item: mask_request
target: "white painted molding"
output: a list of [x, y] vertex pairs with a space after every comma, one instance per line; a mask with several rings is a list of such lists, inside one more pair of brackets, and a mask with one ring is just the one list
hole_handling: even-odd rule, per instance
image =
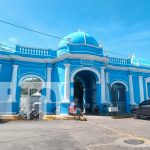
[[74, 70], [71, 74], [71, 82], [74, 82], [74, 78], [77, 73], [81, 71], [89, 71], [93, 72], [97, 75], [98, 79], [97, 83], [100, 83], [100, 75], [99, 71], [95, 68], [89, 67], [80, 67], [82, 68], [78, 68]]
[[146, 78], [145, 79], [146, 82], [150, 82], [150, 77]]
[[64, 97], [63, 102], [70, 102], [70, 64], [65, 64], [65, 70], [64, 83]]
[[101, 67], [101, 103], [106, 103], [106, 93], [105, 82], [106, 84], [105, 77], [105, 70], [104, 72], [105, 67]]
[[[103, 62], [108, 63], [108, 59], [107, 57], [103, 57], [87, 54], [64, 54], [58, 57], [54, 58], [32, 58], [28, 57], [18, 56], [11, 54], [13, 55], [4, 55], [0, 54], [0, 59], [11, 60], [25, 61], [29, 62], [33, 62], [37, 63], [35, 62], [44, 63], [55, 63], [68, 58], [71, 59], [77, 59], [94, 60], [99, 62]], [[150, 73], [150, 69], [146, 68], [148, 69], [137, 68], [137, 66], [123, 67], [125, 66], [120, 67], [122, 66], [115, 66], [115, 64], [113, 65], [107, 65], [106, 67], [109, 69], [125, 71], [141, 72], [144, 73]]]
[[41, 80], [42, 82], [42, 88], [45, 88], [45, 83], [43, 78], [37, 75], [31, 74], [26, 74], [28, 75], [23, 75], [19, 80], [18, 85], [21, 86], [22, 86], [23, 80], [27, 78], [37, 78]]
[[124, 71], [128, 71], [139, 72], [146, 73], [150, 73], [150, 69], [143, 69], [135, 67], [124, 67], [109, 65], [105, 66], [109, 69], [117, 70]]
[[150, 83], [150, 77], [146, 78], [145, 77], [145, 81], [146, 91], [146, 99], [149, 99], [148, 92], [148, 88], [147, 84]]
[[14, 64], [12, 65], [13, 67], [11, 80], [11, 84], [10, 87], [11, 91], [9, 99], [11, 101], [15, 101], [16, 103], [16, 94], [17, 86], [17, 82], [18, 68], [19, 66]]
[[140, 98], [140, 102], [144, 101], [144, 94], [143, 81], [143, 76], [139, 76], [139, 84]]
[[128, 75], [129, 79], [129, 90], [130, 100], [130, 104], [135, 104], [134, 95], [133, 82], [133, 75]]
[[87, 54], [64, 54], [58, 57], [54, 58], [35, 58], [27, 57], [12, 55], [4, 55], [0, 54], [0, 59], [13, 60], [25, 61], [29, 62], [33, 62], [48, 63], [55, 63], [68, 58], [73, 59], [82, 59], [93, 60], [101, 62], [108, 62], [108, 58], [107, 57], [103, 57]]
[[70, 67], [70, 64], [64, 64], [65, 67]]
[[147, 84], [150, 83], [145, 80], [146, 93], [146, 99], [149, 99], [148, 92], [148, 88]]
[[109, 80], [109, 73], [108, 72], [104, 73], [106, 74], [106, 86], [105, 85], [106, 91], [106, 96], [107, 102], [111, 103], [110, 102], [109, 91], [108, 85], [107, 85], [110, 81]]
[[118, 80], [117, 80], [111, 83], [111, 87], [112, 86], [116, 83], [119, 83], [124, 85], [126, 89], [126, 93], [128, 91], [128, 87], [126, 83], [122, 81]]
[[13, 66], [13, 69], [18, 69], [19, 66], [15, 64], [11, 65]]
[[0, 72], [1, 70], [2, 64], [0, 64]]
[[102, 70], [106, 69], [106, 67], [102, 66], [101, 69]]
[[52, 68], [48, 67], [47, 68], [47, 75], [46, 88], [46, 96], [47, 100], [46, 98], [47, 101], [51, 101], [51, 85], [52, 87], [51, 82], [51, 74]]
[[108, 58], [107, 57], [103, 57], [87, 54], [64, 54], [58, 57], [53, 59], [52, 62], [57, 62], [63, 60], [67, 58], [72, 59], [80, 59], [93, 60], [101, 62], [108, 62]]

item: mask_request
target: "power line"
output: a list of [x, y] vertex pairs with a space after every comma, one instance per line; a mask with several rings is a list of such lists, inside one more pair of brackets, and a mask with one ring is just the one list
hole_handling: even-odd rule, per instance
[[130, 57], [128, 56], [123, 54], [115, 53], [117, 52], [113, 52], [106, 50], [102, 50], [105, 52], [111, 53], [114, 54], [119, 55], [123, 57]]
[[39, 31], [25, 27], [24, 26], [16, 25], [16, 24], [5, 21], [4, 21], [0, 19], [1, 24], [2, 23], [6, 23], [5, 24], [9, 25], [20, 28], [26, 30], [37, 33], [43, 35], [47, 36], [61, 40], [59, 39], [67, 40], [53, 35], [49, 34]]
[[[22, 26], [12, 23], [5, 21], [0, 19], [0, 22], [5, 24], [13, 26], [19, 28], [29, 31], [40, 34], [46, 36], [47, 36], [61, 40], [65, 40], [65, 41], [69, 42], [69, 39], [66, 39], [56, 36], [46, 33], [39, 31], [29, 28]], [[128, 56], [114, 52], [106, 50], [103, 50], [103, 51], [118, 55], [124, 57], [128, 57]]]

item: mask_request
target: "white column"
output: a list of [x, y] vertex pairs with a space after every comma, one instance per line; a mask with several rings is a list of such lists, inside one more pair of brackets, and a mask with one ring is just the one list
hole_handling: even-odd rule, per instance
[[130, 104], [135, 104], [134, 97], [133, 84], [133, 82], [132, 75], [129, 75], [129, 88], [130, 100]]
[[11, 99], [9, 100], [14, 101], [16, 101], [16, 95], [17, 81], [18, 69], [18, 65], [13, 65], [12, 75], [11, 84], [11, 96], [10, 94], [11, 98], [10, 96]]
[[105, 75], [104, 71], [105, 67], [101, 67], [101, 103], [105, 103], [106, 102], [106, 98], [105, 87]]
[[0, 72], [1, 70], [2, 64], [0, 64]]
[[146, 92], [146, 99], [150, 98], [149, 97], [148, 94], [148, 84], [147, 86], [148, 83], [146, 79], [145, 80]]
[[47, 101], [51, 101], [51, 70], [53, 69], [48, 67], [47, 70], [47, 76], [46, 89], [46, 97]]
[[63, 102], [70, 102], [70, 64], [65, 64], [65, 74], [64, 87], [64, 97]]
[[110, 73], [106, 72], [106, 97], [108, 104], [110, 102], [109, 95], [109, 90], [108, 86], [109, 80], [109, 74]]
[[140, 97], [140, 102], [144, 101], [144, 95], [143, 82], [143, 76], [139, 76], [139, 83]]

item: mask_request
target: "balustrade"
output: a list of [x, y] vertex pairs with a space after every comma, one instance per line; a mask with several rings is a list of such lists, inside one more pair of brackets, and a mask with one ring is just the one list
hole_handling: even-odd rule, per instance
[[49, 56], [50, 54], [49, 55], [49, 50], [47, 49], [39, 49], [29, 48], [23, 47], [19, 47], [18, 53], [19, 51], [20, 54], [31, 55], [44, 56]]
[[116, 64], [126, 65], [130, 64], [130, 59], [116, 58], [110, 57], [109, 59], [109, 63]]

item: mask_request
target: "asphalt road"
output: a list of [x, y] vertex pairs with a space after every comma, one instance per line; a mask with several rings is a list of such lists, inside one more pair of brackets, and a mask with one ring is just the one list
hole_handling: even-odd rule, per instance
[[[0, 150], [142, 150], [150, 150], [150, 120], [139, 120], [130, 118], [126, 119], [113, 119], [110, 117], [92, 117], [88, 116], [88, 121], [63, 120], [43, 121], [14, 121], [6, 123], [0, 124]], [[128, 144], [124, 143], [125, 140], [132, 140], [132, 144]], [[135, 145], [138, 141], [144, 141], [144, 143]]]

